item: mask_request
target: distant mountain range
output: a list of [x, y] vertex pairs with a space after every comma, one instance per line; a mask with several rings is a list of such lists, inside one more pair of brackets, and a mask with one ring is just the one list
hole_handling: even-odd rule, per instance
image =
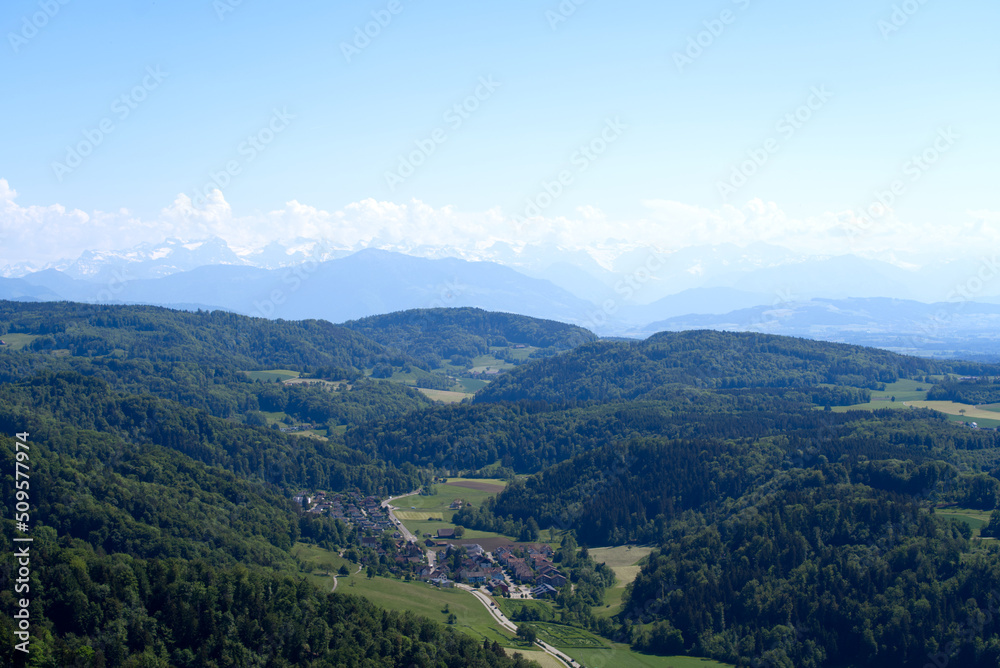
[[550, 319], [581, 326], [604, 336], [644, 337], [663, 330], [710, 329], [765, 332], [877, 346], [910, 353], [973, 357], [995, 353], [1000, 321], [1000, 281], [978, 281], [976, 263], [941, 263], [918, 270], [852, 256], [807, 259], [769, 245], [692, 247], [666, 255], [649, 248], [634, 248], [600, 261], [586, 251], [563, 252], [553, 247], [516, 248], [497, 243], [478, 254], [496, 261], [486, 261], [452, 249], [408, 249], [431, 258], [377, 249], [335, 249], [304, 239], [239, 253], [219, 238], [190, 243], [172, 240], [119, 252], [91, 252], [44, 270], [0, 279], [0, 299], [153, 304], [192, 309], [220, 309], [267, 318], [349, 320], [415, 308], [472, 307]]

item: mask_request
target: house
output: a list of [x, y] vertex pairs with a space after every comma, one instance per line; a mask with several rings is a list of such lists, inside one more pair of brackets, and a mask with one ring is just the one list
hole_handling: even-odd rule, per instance
[[449, 509], [455, 510], [456, 509], [461, 509], [463, 506], [463, 501], [460, 499], [456, 499], [450, 504]]
[[378, 537], [368, 536], [364, 536], [361, 540], [362, 547], [375, 548], [379, 547], [380, 541]]
[[537, 599], [542, 598], [549, 598], [553, 597], [558, 593], [556, 589], [550, 585], [546, 584], [540, 584], [532, 589], [531, 592], [532, 597]]
[[4, 346], [9, 345], [6, 342], [1, 339], [0, 340], [0, 346]]
[[525, 546], [529, 555], [529, 556], [542, 555], [551, 559], [554, 555], [554, 552], [550, 546], [542, 544], [533, 544]]
[[432, 579], [430, 582], [436, 586], [443, 588], [451, 588], [454, 586], [454, 582], [443, 577]]
[[449, 539], [454, 538], [454, 534], [455, 530], [452, 528], [443, 528], [437, 530], [437, 537], [440, 539]]
[[538, 577], [538, 581], [543, 584], [547, 584], [556, 588], [564, 586], [568, 579], [560, 573], [556, 572], [544, 573]]
[[464, 568], [459, 570], [458, 577], [466, 581], [470, 584], [477, 585], [485, 584], [488, 579], [488, 574], [480, 570], [469, 570]]
[[504, 595], [509, 594], [509, 585], [504, 581], [499, 579], [495, 579], [490, 581], [487, 585], [491, 592], [495, 594], [499, 592]]

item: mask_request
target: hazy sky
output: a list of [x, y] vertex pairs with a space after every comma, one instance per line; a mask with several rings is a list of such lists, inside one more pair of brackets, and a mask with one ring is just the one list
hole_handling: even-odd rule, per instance
[[[996, 37], [1000, 6], [989, 0], [844, 0], [824, 3], [783, 0], [718, 0], [710, 2], [575, 0], [483, 2], [396, 0], [341, 2], [237, 0], [83, 2], [79, 0], [18, 0], [4, 3], [0, 67], [4, 93], [0, 150], [0, 261], [44, 261], [94, 247], [114, 247], [171, 236], [194, 238], [216, 234], [245, 245], [303, 235], [359, 243], [474, 244], [549, 240], [568, 245], [617, 240], [673, 247], [696, 243], [766, 241], [814, 252], [944, 252], [1000, 242], [996, 159], [1000, 148], [1000, 41]], [[890, 206], [871, 220], [852, 217], [879, 200]]]

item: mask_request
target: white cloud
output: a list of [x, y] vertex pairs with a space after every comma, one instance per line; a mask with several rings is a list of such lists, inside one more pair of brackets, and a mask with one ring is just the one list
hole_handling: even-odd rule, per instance
[[675, 201], [654, 199], [643, 201], [648, 214], [635, 220], [616, 220], [594, 206], [578, 207], [573, 217], [534, 218], [516, 226], [513, 217], [497, 208], [475, 212], [460, 212], [449, 206], [435, 208], [416, 199], [402, 203], [365, 199], [331, 212], [292, 199], [277, 211], [238, 217], [219, 190], [212, 192], [203, 206], [195, 207], [188, 195], [180, 194], [155, 220], [142, 220], [123, 209], [116, 212], [69, 210], [58, 204], [43, 206], [17, 204], [18, 194], [4, 178], [0, 181], [0, 265], [32, 264], [38, 266], [77, 256], [84, 250], [106, 251], [128, 248], [144, 242], [158, 243], [169, 237], [192, 240], [216, 236], [241, 249], [260, 248], [273, 241], [316, 239], [331, 248], [352, 249], [371, 246], [405, 251], [452, 248], [471, 259], [497, 241], [519, 249], [528, 244], [552, 244], [570, 251], [585, 249], [594, 257], [614, 255], [634, 247], [649, 246], [667, 251], [694, 245], [769, 243], [808, 255], [856, 254], [887, 259], [899, 265], [921, 253], [928, 261], [970, 255], [983, 246], [995, 247], [1000, 240], [1000, 212], [972, 211], [960, 219], [935, 226], [915, 226], [900, 220], [892, 210], [866, 220], [859, 211], [826, 212], [804, 219], [792, 218], [775, 203], [754, 199], [740, 208], [730, 205], [711, 209]]

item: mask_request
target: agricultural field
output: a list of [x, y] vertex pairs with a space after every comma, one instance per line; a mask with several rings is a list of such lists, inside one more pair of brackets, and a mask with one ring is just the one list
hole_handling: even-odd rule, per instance
[[1000, 413], [1000, 403], [996, 403], [992, 404], [986, 404], [977, 406], [977, 408], [983, 410], [998, 413]]
[[975, 421], [981, 427], [1000, 427], [1000, 416], [997, 412], [983, 409], [975, 406], [948, 401], [915, 401], [906, 403], [914, 408], [926, 408], [944, 413], [953, 421], [960, 422], [968, 422]]
[[246, 374], [251, 380], [264, 382], [285, 381], [294, 378], [299, 378], [300, 372], [280, 369], [272, 370], [247, 371]]
[[913, 401], [908, 404], [917, 408], [927, 408], [951, 415], [959, 416], [966, 420], [991, 419], [1000, 419], [1000, 415], [993, 411], [984, 410], [968, 404], [964, 404], [947, 401]]
[[610, 649], [610, 642], [581, 628], [545, 622], [530, 622], [530, 626], [538, 631], [538, 637], [543, 641], [560, 649], [577, 648], [595, 649], [604, 648]]
[[[487, 498], [501, 491], [507, 485], [504, 480], [450, 478], [447, 483], [434, 483], [435, 494], [430, 496], [420, 495], [412, 495], [397, 500], [392, 504], [398, 508], [396, 515], [411, 532], [422, 538], [424, 533], [435, 535], [439, 528], [456, 528], [451, 520], [456, 511], [448, 507], [457, 499], [478, 506]], [[496, 533], [465, 529], [463, 538], [467, 539], [499, 537]]]

